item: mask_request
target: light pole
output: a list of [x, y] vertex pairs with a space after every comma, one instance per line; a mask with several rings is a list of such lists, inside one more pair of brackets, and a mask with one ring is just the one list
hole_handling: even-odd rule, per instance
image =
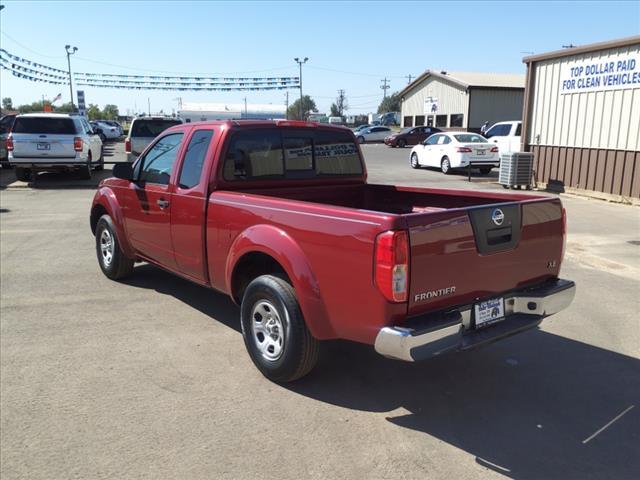
[[308, 61], [308, 57], [306, 57], [302, 60], [301, 60], [297, 57], [293, 59], [299, 64], [299, 79], [300, 95], [299, 114], [300, 120], [304, 120], [303, 115], [303, 108], [302, 103], [303, 99], [302, 84], [302, 65]]
[[72, 48], [70, 45], [66, 45], [65, 48], [67, 56], [68, 63], [69, 81], [71, 101], [72, 110], [75, 111], [75, 107], [73, 99], [72, 78], [71, 68], [70, 63], [70, 55], [74, 54], [78, 49], [78, 48], [74, 46]]

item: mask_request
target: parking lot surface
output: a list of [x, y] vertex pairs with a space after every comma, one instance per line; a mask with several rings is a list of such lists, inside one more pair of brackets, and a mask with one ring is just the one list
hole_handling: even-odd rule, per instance
[[[502, 478], [535, 479], [632, 479], [640, 470], [640, 330], [640, 217], [638, 208], [563, 195], [570, 231], [562, 276], [576, 281], [578, 292], [572, 307], [545, 321], [540, 328], [474, 351], [446, 356], [425, 363], [408, 364], [380, 358], [370, 347], [337, 341], [326, 344], [319, 365], [308, 377], [286, 387], [271, 383], [258, 374], [245, 351], [238, 320], [240, 311], [228, 298], [144, 264], [137, 267], [133, 276], [121, 283], [109, 281], [99, 270], [87, 219], [96, 182], [109, 171], [84, 182], [64, 174], [43, 174], [30, 185], [18, 183], [10, 170], [0, 174], [0, 442], [0, 478], [9, 479], [125, 478], [210, 479], [226, 478], [471, 479]], [[461, 175], [445, 176], [436, 171], [410, 169], [407, 150], [364, 145], [370, 182], [440, 187], [503, 190], [488, 178], [475, 175], [470, 183]], [[107, 160], [122, 160], [122, 143], [111, 144]]]

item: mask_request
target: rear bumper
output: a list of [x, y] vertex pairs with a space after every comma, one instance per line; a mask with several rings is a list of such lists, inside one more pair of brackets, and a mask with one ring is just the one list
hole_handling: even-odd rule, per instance
[[403, 327], [385, 327], [380, 330], [375, 340], [375, 350], [382, 355], [387, 357], [411, 362], [425, 359], [453, 351], [466, 350], [507, 337], [538, 326], [544, 318], [569, 307], [575, 295], [575, 283], [567, 280], [557, 279], [533, 287], [514, 291], [502, 295], [505, 301], [505, 319], [497, 323], [477, 330], [473, 326], [473, 305], [464, 306], [454, 310], [421, 316], [409, 319]]

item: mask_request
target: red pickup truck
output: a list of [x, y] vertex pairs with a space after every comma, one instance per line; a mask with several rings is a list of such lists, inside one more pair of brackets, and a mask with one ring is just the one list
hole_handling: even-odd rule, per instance
[[227, 294], [240, 305], [243, 338], [251, 359], [265, 376], [277, 382], [292, 381], [308, 373], [315, 365], [321, 340], [343, 339], [370, 344], [385, 357], [414, 361], [491, 342], [537, 326], [546, 317], [568, 307], [575, 294], [575, 283], [558, 278], [565, 247], [566, 215], [559, 199], [528, 195], [461, 191], [368, 184], [363, 156], [352, 133], [345, 128], [291, 121], [229, 121], [182, 124], [162, 132], [132, 164], [115, 164], [113, 177], [100, 182], [89, 216], [100, 267], [106, 276], [116, 281], [131, 273], [135, 262], [149, 262], [189, 280]]

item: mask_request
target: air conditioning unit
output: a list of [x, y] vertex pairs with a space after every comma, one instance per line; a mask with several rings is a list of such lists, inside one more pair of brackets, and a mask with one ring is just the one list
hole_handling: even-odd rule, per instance
[[505, 187], [524, 186], [531, 186], [534, 157], [533, 153], [527, 152], [508, 152], [500, 155], [499, 183]]

